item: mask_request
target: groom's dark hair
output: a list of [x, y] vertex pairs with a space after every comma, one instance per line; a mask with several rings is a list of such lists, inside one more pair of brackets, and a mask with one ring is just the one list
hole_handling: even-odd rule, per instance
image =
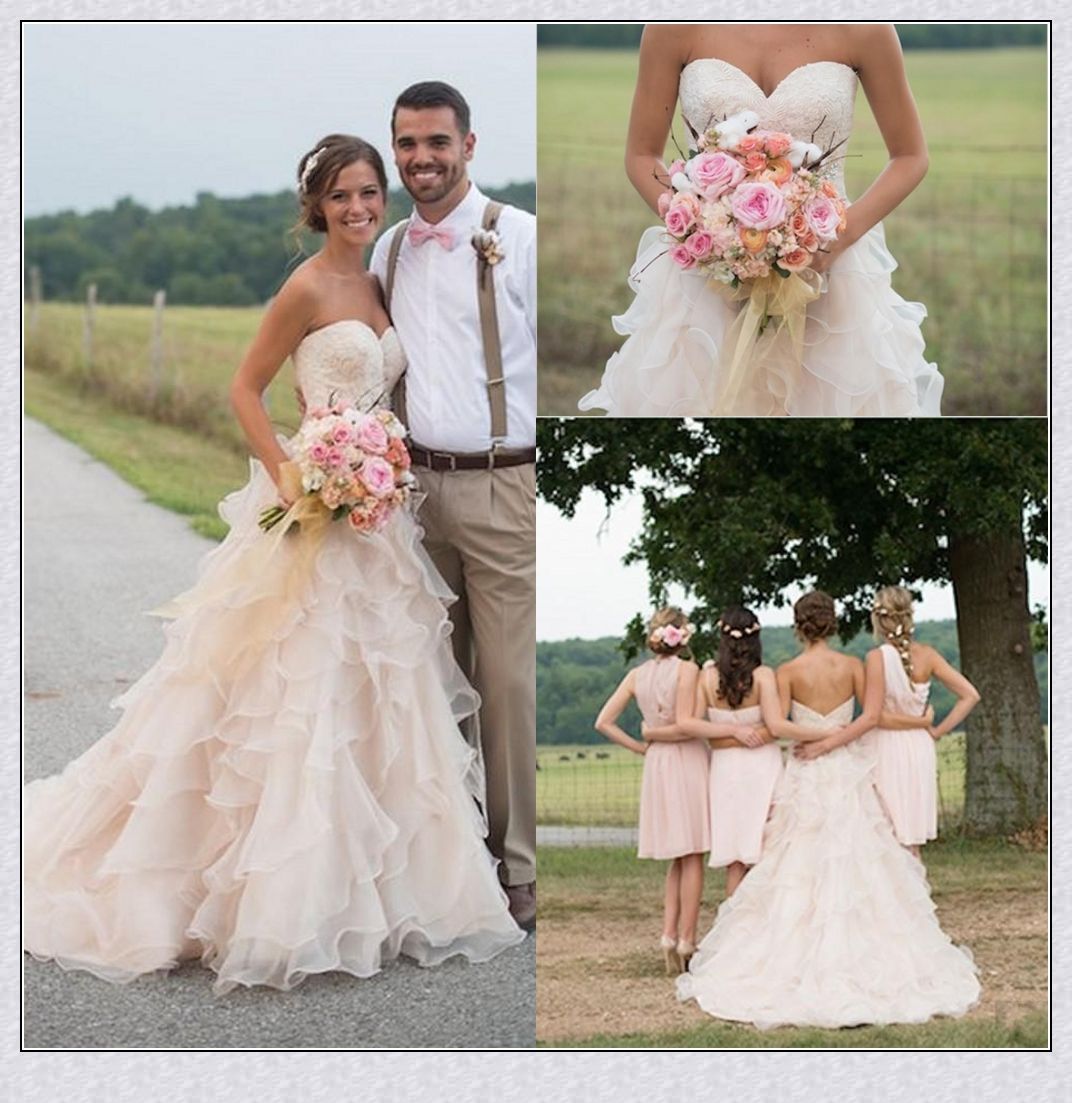
[[426, 81], [411, 85], [399, 95], [392, 110], [391, 123], [392, 137], [395, 131], [395, 119], [399, 107], [416, 110], [447, 106], [453, 110], [458, 128], [463, 137], [470, 132], [470, 111], [468, 103], [458, 90], [443, 81]]

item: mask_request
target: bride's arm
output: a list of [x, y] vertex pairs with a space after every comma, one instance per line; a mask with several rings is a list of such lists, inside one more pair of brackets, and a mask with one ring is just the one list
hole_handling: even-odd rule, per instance
[[625, 167], [628, 178], [647, 204], [658, 214], [658, 197], [669, 188], [669, 183], [659, 166], [662, 162], [675, 111], [680, 73], [687, 58], [689, 28], [685, 25], [648, 25], [643, 31], [639, 53], [638, 74], [630, 116], [626, 146]]
[[915, 102], [905, 74], [903, 53], [893, 24], [853, 26], [853, 52], [860, 81], [888, 152], [889, 160], [874, 182], [848, 209], [846, 230], [822, 257], [817, 269], [825, 269], [839, 253], [859, 239], [898, 206], [918, 185], [926, 174], [929, 161], [926, 143]]
[[263, 403], [263, 393], [311, 326], [314, 315], [314, 298], [305, 281], [291, 277], [272, 301], [250, 346], [242, 360], [230, 386], [230, 402], [252, 452], [264, 465], [278, 488], [280, 483], [280, 466], [288, 457], [280, 446]]

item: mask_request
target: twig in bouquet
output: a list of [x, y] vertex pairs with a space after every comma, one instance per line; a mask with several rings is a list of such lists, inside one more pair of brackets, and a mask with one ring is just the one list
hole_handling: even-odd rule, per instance
[[[686, 126], [694, 141], [698, 143], [699, 133], [692, 125], [688, 118], [682, 113], [682, 118]], [[675, 146], [677, 146], [680, 155], [682, 152], [675, 139]], [[673, 137], [673, 132], [671, 128], [671, 134]]]
[[825, 113], [816, 125], [811, 134], [809, 141], [814, 144], [816, 136], [826, 120], [827, 116]]
[[[652, 175], [655, 180], [662, 185], [668, 188], [670, 187], [670, 179], [667, 167], [661, 163], [658, 163], [652, 170]], [[660, 176], [658, 170], [661, 168], [666, 170], [666, 177], [665, 182]]]
[[813, 170], [821, 165], [837, 150], [847, 143], [848, 139], [847, 137], [832, 146], [821, 154], [819, 158], [808, 167]]

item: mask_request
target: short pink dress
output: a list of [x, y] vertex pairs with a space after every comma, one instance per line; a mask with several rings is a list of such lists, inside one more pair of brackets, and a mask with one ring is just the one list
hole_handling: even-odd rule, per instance
[[[877, 755], [875, 787], [891, 821], [898, 841], [905, 845], [921, 845], [937, 836], [937, 769], [935, 743], [925, 727], [917, 729], [888, 730], [875, 728]], [[926, 708], [929, 694], [929, 683], [914, 683], [910, 681], [896, 649], [890, 644], [881, 645], [885, 676], [884, 709], [908, 715], [922, 715]]]
[[[709, 750], [704, 740], [690, 740], [683, 742], [653, 742], [645, 755], [640, 796], [638, 843], [638, 858], [670, 859], [708, 851], [710, 844], [707, 786]], [[636, 669], [635, 695], [645, 723], [649, 726], [663, 726], [674, 722], [680, 660], [674, 655], [651, 660]]]
[[[714, 869], [736, 862], [754, 866], [761, 856], [764, 827], [768, 818], [775, 790], [783, 770], [782, 750], [775, 742], [755, 748], [741, 747], [714, 750], [711, 755], [709, 778], [711, 849], [708, 865]], [[709, 707], [707, 715], [712, 722], [741, 725], [760, 724], [760, 707], [756, 705], [734, 710]]]

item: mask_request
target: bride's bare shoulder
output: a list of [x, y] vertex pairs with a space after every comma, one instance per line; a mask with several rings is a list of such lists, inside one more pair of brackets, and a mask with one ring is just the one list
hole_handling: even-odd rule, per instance
[[641, 40], [641, 51], [650, 58], [663, 62], [684, 65], [690, 59], [689, 54], [690, 44], [695, 38], [696, 25], [682, 24], [648, 24], [643, 30]]

